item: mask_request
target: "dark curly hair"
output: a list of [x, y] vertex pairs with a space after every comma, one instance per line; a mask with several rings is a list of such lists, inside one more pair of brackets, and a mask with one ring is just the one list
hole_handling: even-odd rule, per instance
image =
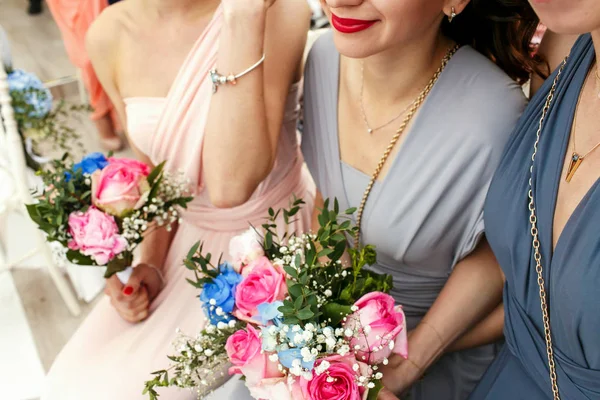
[[526, 0], [471, 0], [463, 12], [455, 18], [451, 24], [445, 19], [442, 26], [442, 32], [458, 43], [471, 46], [492, 60], [510, 76], [518, 82], [523, 83], [527, 81], [532, 73], [544, 77], [548, 76], [548, 67], [544, 60], [538, 55], [533, 55], [531, 42], [539, 23], [539, 19], [529, 4]]

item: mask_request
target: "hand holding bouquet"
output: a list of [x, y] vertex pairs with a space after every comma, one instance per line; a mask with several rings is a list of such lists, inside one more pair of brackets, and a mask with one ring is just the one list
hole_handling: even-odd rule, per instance
[[[281, 216], [286, 224], [298, 211], [303, 201], [297, 200], [290, 210], [269, 211], [270, 216], [261, 238], [253, 228], [230, 242], [231, 263], [219, 261], [216, 265], [212, 264], [210, 254], [203, 255], [202, 246], [198, 244], [191, 249], [185, 262], [186, 267], [194, 272], [196, 279], [188, 281], [203, 292], [199, 296], [208, 319], [207, 327], [195, 337], [180, 336], [177, 341], [179, 355], [169, 357], [174, 363], [170, 370], [175, 372], [169, 379], [169, 370], [157, 371], [153, 380], [146, 382], [146, 391], [152, 400], [158, 397], [156, 386], [177, 386], [197, 389], [200, 396], [210, 391], [221, 378], [216, 371], [223, 371], [223, 365], [230, 364], [229, 373], [243, 375], [252, 396], [257, 399], [276, 400], [376, 399], [381, 385], [382, 374], [378, 366], [387, 362], [392, 353], [407, 357], [407, 340], [405, 320], [402, 310], [388, 294], [392, 284], [391, 277], [375, 273], [363, 267], [376, 262], [376, 254], [372, 246], [356, 249], [348, 248], [346, 238], [354, 232], [351, 222], [340, 217], [337, 201], [331, 211], [327, 200], [319, 218], [318, 233], [278, 237], [276, 220]], [[352, 264], [347, 267], [342, 265], [341, 258], [347, 250]]]
[[134, 250], [141, 242], [153, 223], [171, 230], [171, 225], [179, 220], [179, 209], [184, 208], [191, 199], [187, 194], [187, 183], [181, 176], [172, 176], [163, 170], [164, 163], [151, 170], [149, 166], [134, 159], [107, 157], [100, 153], [92, 153], [75, 165], [66, 165], [65, 160], [55, 161], [53, 171], [41, 173], [46, 187], [36, 204], [27, 205], [30, 217], [47, 235], [47, 240], [58, 242], [68, 249], [66, 255], [72, 263], [93, 266], [107, 266], [105, 277], [124, 271], [132, 265]]

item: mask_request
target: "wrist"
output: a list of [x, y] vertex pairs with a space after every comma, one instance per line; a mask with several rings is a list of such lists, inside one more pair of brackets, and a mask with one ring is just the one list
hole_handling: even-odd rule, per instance
[[408, 349], [409, 358], [424, 371], [432, 364], [439, 355], [443, 353], [447, 345], [443, 340], [438, 331], [426, 322], [421, 322], [412, 333], [409, 339], [409, 351]]

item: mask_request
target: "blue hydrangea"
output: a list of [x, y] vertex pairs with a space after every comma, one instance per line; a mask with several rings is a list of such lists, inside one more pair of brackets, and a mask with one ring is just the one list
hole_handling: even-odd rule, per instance
[[263, 303], [257, 306], [258, 314], [254, 319], [258, 321], [261, 325], [266, 326], [269, 322], [273, 322], [274, 325], [279, 326], [282, 322], [283, 314], [279, 311], [279, 307], [283, 306], [283, 302], [279, 301], [276, 301], [272, 303]]
[[242, 276], [236, 272], [229, 263], [224, 263], [219, 266], [220, 274], [210, 283], [204, 284], [200, 299], [203, 303], [204, 310], [211, 324], [215, 325], [219, 322], [227, 322], [233, 319], [231, 315], [235, 305], [235, 293], [237, 286], [242, 280]]
[[[105, 156], [99, 152], [95, 152], [87, 155], [83, 158], [80, 162], [73, 165], [72, 170], [74, 172], [81, 170], [83, 174], [92, 174], [97, 170], [101, 170], [105, 168], [109, 163]], [[71, 175], [69, 172], [65, 172], [65, 178], [67, 182], [71, 179]]]
[[[51, 112], [53, 99], [50, 92], [36, 75], [17, 69], [11, 72], [8, 76], [9, 91], [25, 92], [25, 99], [26, 103], [33, 107], [28, 116], [32, 118], [43, 118]], [[14, 111], [20, 113], [24, 113], [26, 111], [18, 107]]]
[[293, 348], [277, 352], [280, 364], [289, 369], [293, 367], [293, 363], [295, 360], [299, 360], [301, 367], [309, 371], [311, 371], [314, 367], [315, 362], [314, 358], [310, 361], [306, 362], [303, 357], [301, 348]]

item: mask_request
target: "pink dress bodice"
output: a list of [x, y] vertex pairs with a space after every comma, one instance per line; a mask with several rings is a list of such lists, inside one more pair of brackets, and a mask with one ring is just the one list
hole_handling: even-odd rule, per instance
[[[290, 193], [290, 184], [295, 185], [302, 174], [303, 159], [300, 152], [299, 137], [296, 127], [300, 112], [299, 100], [301, 84], [296, 82], [290, 89], [285, 108], [285, 113], [280, 135], [276, 161], [270, 174], [257, 188], [248, 202], [241, 206], [225, 211], [216, 208], [211, 204], [207, 191], [202, 183], [203, 179], [199, 177], [194, 199], [185, 217], [201, 221], [206, 221], [207, 214], [222, 214], [227, 211], [229, 223], [232, 215], [238, 214], [241, 219], [239, 223], [244, 225], [248, 223], [247, 214], [244, 209], [251, 213], [253, 208], [265, 209], [255, 203], [262, 203], [268, 198], [278, 193]], [[167, 136], [164, 141], [169, 147], [165, 148], [156, 145], [155, 139], [156, 130], [166, 105], [166, 98], [150, 97], [133, 97], [125, 99], [128, 133], [135, 146], [148, 156], [156, 164], [165, 160], [164, 153], [166, 149], [172, 157], [167, 164], [169, 169], [174, 172], [188, 169], [190, 160], [198, 159], [197, 154], [202, 151], [201, 147], [189, 147], [184, 143], [172, 142]], [[190, 129], [190, 135], [197, 135], [196, 129]], [[194, 173], [189, 173], [188, 177], [194, 180]], [[202, 171], [203, 175], [211, 171]], [[226, 229], [230, 228], [229, 224]]]

